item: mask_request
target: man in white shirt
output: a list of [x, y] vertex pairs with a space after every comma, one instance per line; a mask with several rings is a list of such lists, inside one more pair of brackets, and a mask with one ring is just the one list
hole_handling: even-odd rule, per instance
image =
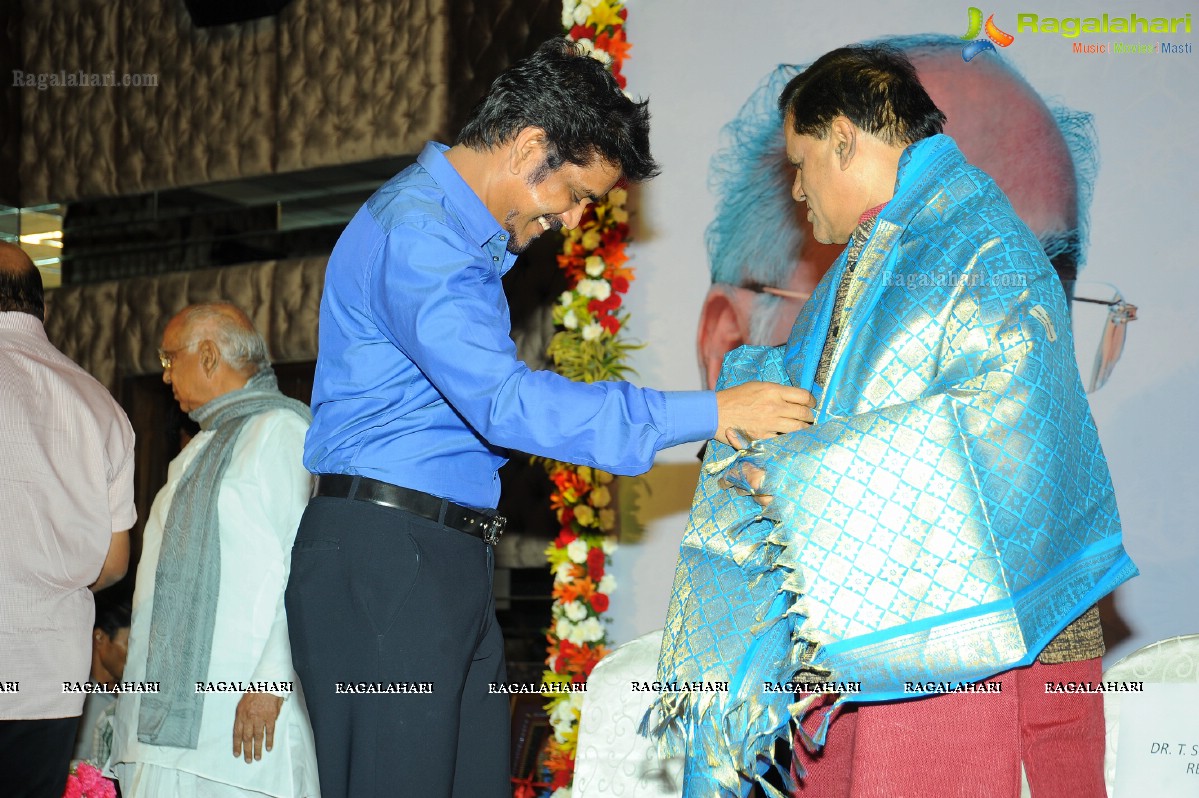
[[158, 692], [131, 692], [118, 699], [111, 762], [126, 798], [169, 796], [317, 796], [315, 756], [309, 720], [293, 669], [283, 601], [293, 539], [310, 491], [310, 476], [301, 463], [302, 442], [311, 417], [306, 406], [279, 393], [264, 342], [244, 312], [226, 303], [185, 307], [165, 328], [159, 356], [176, 401], [202, 429], [169, 466], [167, 482], [155, 499], [147, 523], [137, 576], [125, 682], [157, 684]]
[[29, 257], [15, 245], [0, 242], [0, 525], [0, 780], [9, 786], [5, 796], [59, 796], [63, 792], [83, 694], [66, 692], [62, 684], [87, 681], [91, 657], [90, 635], [94, 612], [92, 593], [122, 579], [128, 566], [129, 530], [136, 518], [133, 500], [133, 432], [125, 414], [105, 388], [48, 342], [43, 326], [44, 306], [41, 276]]

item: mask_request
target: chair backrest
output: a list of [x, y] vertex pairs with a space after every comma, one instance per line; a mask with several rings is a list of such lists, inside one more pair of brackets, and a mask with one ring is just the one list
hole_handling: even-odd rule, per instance
[[[1148, 645], [1123, 658], [1105, 671], [1103, 681], [1142, 682], [1149, 684], [1199, 684], [1199, 633], [1165, 639]], [[1114, 790], [1120, 727], [1121, 706], [1125, 699], [1125, 694], [1117, 692], [1105, 695], [1106, 747], [1104, 774], [1108, 795], [1114, 795]], [[1136, 700], [1136, 694], [1128, 694], [1128, 700]]]
[[657, 694], [649, 691], [632, 691], [632, 682], [651, 682], [655, 680], [663, 630], [657, 630], [618, 647], [597, 664], [587, 681], [587, 691], [581, 712], [574, 784], [572, 790], [572, 798], [681, 798], [683, 760], [660, 760], [651, 742], [636, 731]]

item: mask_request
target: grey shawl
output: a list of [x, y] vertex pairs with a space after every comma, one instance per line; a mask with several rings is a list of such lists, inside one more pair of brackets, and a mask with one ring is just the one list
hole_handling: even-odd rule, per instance
[[195, 691], [195, 684], [207, 680], [221, 575], [218, 506], [219, 487], [230, 460], [237, 439], [246, 422], [255, 415], [272, 409], [288, 409], [311, 421], [309, 407], [280, 393], [273, 370], [268, 365], [252, 377], [244, 387], [209, 401], [189, 414], [203, 430], [214, 432], [206, 447], [192, 460], [179, 482], [167, 516], [154, 584], [154, 601], [150, 626], [146, 678], [160, 682], [159, 694], [142, 694], [138, 722], [138, 738], [142, 743], [193, 749], [197, 748], [204, 695]]

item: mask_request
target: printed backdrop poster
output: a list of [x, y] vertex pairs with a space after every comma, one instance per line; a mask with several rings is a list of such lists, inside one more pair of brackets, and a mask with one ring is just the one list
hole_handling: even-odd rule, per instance
[[[1199, 225], [1191, 219], [1197, 207], [1195, 131], [1199, 126], [1199, 61], [1193, 3], [1175, 0], [1107, 6], [1076, 0], [1046, 0], [973, 7], [956, 3], [813, 2], [809, 0], [754, 0], [737, 4], [707, 0], [642, 0], [631, 7], [629, 33], [635, 48], [626, 68], [631, 91], [651, 99], [654, 151], [665, 170], [638, 194], [633, 261], [640, 277], [629, 299], [633, 336], [648, 343], [633, 362], [643, 385], [690, 390], [707, 384], [697, 342], [711, 344], [723, 328], [704, 305], [712, 282], [705, 240], [725, 185], [711, 176], [714, 154], [724, 166], [740, 146], [724, 128], [780, 65], [804, 65], [835, 46], [887, 37], [958, 37], [970, 61], [955, 52], [930, 92], [950, 117], [947, 132], [958, 137], [967, 156], [992, 173], [1034, 230], [1048, 224], [1054, 189], [1092, 195], [1076, 243], [1064, 237], [1054, 245], [1079, 261], [1080, 295], [1112, 300], [1116, 289], [1137, 308], [1122, 358], [1090, 400], [1117, 489], [1127, 549], [1142, 572], [1105, 606], [1105, 626], [1128, 629], [1106, 657], [1108, 663], [1156, 639], [1199, 631], [1194, 612], [1199, 566], [1198, 427], [1191, 408], [1199, 394], [1199, 349], [1193, 323], [1199, 302]], [[612, 603], [613, 638], [620, 643], [663, 625], [677, 552], [698, 471], [695, 446], [664, 452], [639, 495], [644, 533], [617, 553], [614, 573], [621, 586]], [[1088, 178], [1072, 189], [1054, 171], [1033, 122], [1016, 124], [1020, 98], [980, 79], [998, 53], [1055, 114]], [[761, 236], [739, 237], [742, 218], [778, 218], [786, 206], [749, 192], [747, 207], [722, 232], [753, 269]], [[1083, 381], [1090, 378], [1106, 321], [1107, 307], [1075, 305]], [[810, 274], [793, 273], [784, 289], [804, 290], [828, 253], [804, 252]], [[760, 320], [750, 333], [762, 342], [779, 332]]]

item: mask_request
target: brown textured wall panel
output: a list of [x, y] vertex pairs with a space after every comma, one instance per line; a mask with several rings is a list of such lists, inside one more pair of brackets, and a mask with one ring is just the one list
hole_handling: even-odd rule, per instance
[[[157, 85], [80, 89], [19, 90], [15, 96], [21, 107], [20, 200], [25, 205], [131, 194], [417, 153], [427, 139], [452, 140], [462, 119], [498, 73], [559, 29], [557, 0], [358, 0], [339, 4], [322, 0], [294, 0], [278, 17], [245, 24], [196, 29], [181, 0], [26, 0], [20, 27], [26, 72], [78, 71], [152, 77]], [[0, 159], [13, 135], [10, 125], [0, 122]], [[0, 196], [16, 190], [0, 181]]]
[[445, 136], [447, 109], [447, 55], [449, 30], [446, 7], [453, 0], [396, 0], [392, 2], [352, 2], [342, 5], [313, 0], [297, 0], [279, 16], [279, 55], [280, 99], [276, 169], [281, 172], [418, 152], [425, 140]]
[[70, 286], [47, 291], [45, 327], [48, 339], [65, 354], [91, 374], [115, 395], [118, 379], [114, 354], [116, 348], [115, 335], [119, 329], [113, 320], [118, 304], [118, 282], [110, 281], [82, 286]]
[[244, 309], [266, 340], [275, 363], [314, 361], [317, 353], [317, 323], [327, 257], [257, 262], [237, 266], [64, 287], [47, 292], [47, 336], [58, 347], [115, 393], [122, 378], [160, 372], [157, 351], [168, 319], [190, 303], [226, 300]]
[[117, 23], [122, 34], [122, 69], [130, 74], [157, 74], [158, 87], [122, 90], [119, 96], [119, 139], [121, 154], [120, 192], [124, 194], [265, 174], [272, 171], [272, 145], [275, 135], [276, 23], [273, 19], [203, 30], [193, 25], [181, 0], [122, 0]]
[[449, 64], [452, 90], [448, 120], [449, 135], [454, 136], [479, 99], [485, 94], [494, 78], [518, 60], [530, 54], [546, 39], [561, 35], [561, 0], [456, 0], [449, 5], [452, 33], [449, 39]]
[[277, 362], [299, 362], [315, 360], [318, 346], [318, 323], [320, 298], [322, 294], [327, 257], [277, 261], [273, 274], [273, 285], [270, 320], [263, 333], [267, 337], [273, 360]]
[[21, 120], [21, 89], [12, 85], [12, 71], [22, 66], [21, 25], [20, 3], [0, 1], [0, 77], [2, 81], [0, 87], [0, 205], [20, 206], [19, 177]]
[[[21, 93], [21, 204], [28, 206], [84, 196], [108, 196], [119, 193], [116, 134], [117, 105], [120, 94], [128, 90], [116, 87], [23, 89]], [[25, 3], [22, 35], [24, 71], [34, 75], [81, 71], [99, 74], [123, 72], [118, 55], [118, 6], [107, 0], [63, 0], [53, 3]]]

